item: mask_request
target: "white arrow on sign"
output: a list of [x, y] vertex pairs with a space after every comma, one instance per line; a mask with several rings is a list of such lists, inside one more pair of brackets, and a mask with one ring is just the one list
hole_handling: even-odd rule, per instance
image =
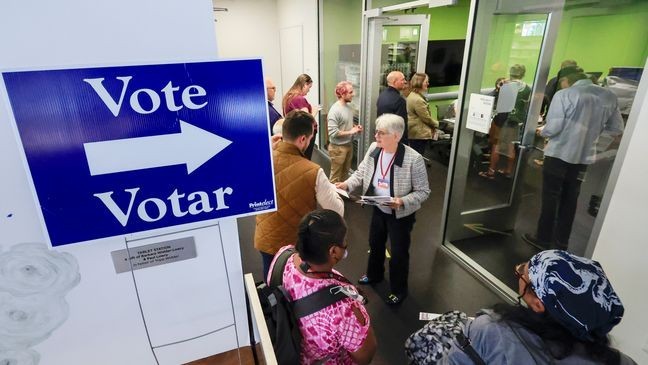
[[106, 141], [84, 143], [84, 148], [90, 170], [91, 176], [182, 164], [186, 164], [188, 175], [232, 143], [231, 141], [180, 120], [181, 133]]

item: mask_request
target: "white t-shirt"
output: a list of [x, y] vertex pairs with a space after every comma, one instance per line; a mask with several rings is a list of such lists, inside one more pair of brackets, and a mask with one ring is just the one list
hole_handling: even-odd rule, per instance
[[[376, 196], [391, 196], [390, 188], [391, 184], [390, 177], [390, 171], [393, 167], [395, 157], [395, 153], [388, 153], [383, 150], [378, 158], [378, 162], [372, 183], [374, 190]], [[381, 211], [388, 214], [392, 214], [392, 209], [384, 206], [378, 206]]]

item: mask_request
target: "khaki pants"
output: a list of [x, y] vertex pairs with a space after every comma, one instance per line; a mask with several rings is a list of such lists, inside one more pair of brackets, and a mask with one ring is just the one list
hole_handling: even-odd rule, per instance
[[330, 143], [328, 147], [328, 150], [331, 162], [331, 168], [329, 180], [333, 183], [345, 181], [348, 177], [348, 173], [351, 165], [353, 149], [352, 143], [341, 145], [337, 145]]

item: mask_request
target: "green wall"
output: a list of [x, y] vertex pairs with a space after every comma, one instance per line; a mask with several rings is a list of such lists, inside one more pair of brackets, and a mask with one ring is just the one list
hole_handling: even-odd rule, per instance
[[493, 87], [496, 79], [500, 77], [509, 77], [508, 71], [513, 64], [523, 64], [526, 68], [526, 73], [522, 80], [530, 84], [533, 83], [542, 43], [543, 36], [522, 36], [522, 29], [525, 24], [539, 23], [546, 25], [547, 18], [546, 14], [534, 14], [532, 15], [498, 15], [493, 17], [490, 33], [497, 35], [489, 38], [482, 82], [482, 87]]
[[336, 100], [334, 93], [336, 82], [336, 67], [339, 56], [339, 45], [344, 44], [361, 44], [362, 0], [324, 0], [322, 17], [323, 25], [323, 43], [320, 48], [323, 54], [322, 73], [323, 80], [318, 80], [323, 83], [324, 92], [320, 95], [324, 113], [327, 113], [329, 108]]
[[557, 74], [561, 62], [566, 59], [574, 59], [586, 71], [602, 71], [606, 75], [609, 68], [613, 66], [621, 66], [644, 67], [648, 54], [648, 1], [638, 1], [633, 4], [609, 8], [593, 9], [581, 9], [567, 10], [563, 16], [552, 60], [551, 75]]
[[[594, 8], [572, 9], [565, 11], [560, 25], [552, 59], [550, 78], [558, 72], [561, 62], [566, 59], [574, 59], [585, 71], [600, 72], [605, 76], [611, 66], [622, 66], [643, 67], [648, 56], [648, 2], [644, 2], [610, 8]], [[545, 15], [498, 15], [493, 18], [491, 33], [496, 35], [490, 38], [484, 71], [483, 87], [491, 87], [495, 78], [508, 76], [508, 68], [515, 63], [523, 64], [528, 68], [524, 81], [532, 83], [536, 69], [542, 37], [522, 37], [516, 26], [526, 21], [547, 19]], [[528, 51], [515, 50], [516, 46]]]
[[[567, 9], [563, 14], [553, 55], [550, 76], [556, 74], [562, 61], [566, 59], [574, 59], [587, 71], [600, 71], [606, 73], [611, 66], [643, 67], [648, 56], [648, 1], [636, 1], [632, 4], [602, 8], [587, 7]], [[483, 85], [490, 88], [497, 77], [508, 77], [508, 68], [515, 63], [522, 63], [528, 68], [524, 80], [532, 84], [536, 68], [541, 37], [522, 37], [516, 27], [525, 21], [547, 19], [545, 15], [498, 15], [493, 18], [484, 72]], [[323, 80], [326, 93], [322, 98], [326, 107], [334, 101], [335, 66], [338, 58], [338, 45], [343, 44], [359, 44], [361, 39], [362, 0], [323, 0], [324, 41]], [[465, 39], [470, 1], [460, 0], [457, 6], [434, 8], [421, 7], [397, 14], [430, 14], [429, 40]], [[373, 0], [374, 7], [382, 7], [405, 2], [394, 0]], [[431, 93], [459, 90], [458, 86], [430, 88]], [[392, 35], [387, 33], [391, 41]]]
[[[465, 39], [466, 37], [470, 7], [470, 0], [460, 0], [456, 6], [431, 8], [425, 7], [420, 7], [406, 12], [402, 11], [392, 13], [394, 14], [430, 14], [430, 22], [428, 36], [428, 40], [438, 40]], [[428, 89], [428, 93], [437, 93], [458, 91], [458, 85], [454, 86], [433, 87]], [[447, 104], [454, 100], [452, 99], [431, 102], [429, 106], [433, 117], [436, 117], [436, 105]], [[402, 1], [374, 1], [374, 7], [392, 5], [404, 2]]]

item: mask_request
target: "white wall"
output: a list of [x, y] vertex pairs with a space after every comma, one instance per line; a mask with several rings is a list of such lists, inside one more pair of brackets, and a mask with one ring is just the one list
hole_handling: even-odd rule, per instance
[[[163, 58], [168, 61], [214, 58], [216, 52], [214, 38], [210, 36], [208, 2], [204, 1], [188, 6], [181, 1], [173, 1], [160, 4], [152, 0], [147, 0], [132, 4], [126, 0], [120, 0], [115, 2], [72, 0], [46, 1], [25, 0], [18, 2], [1, 2], [0, 7], [0, 69], [98, 65], [116, 63], [149, 63]], [[0, 237], [4, 242], [33, 241], [42, 240], [43, 234], [21, 160], [18, 147], [9, 123], [8, 105], [0, 98], [0, 205]], [[144, 17], [152, 9], [156, 9], [156, 16]], [[183, 34], [194, 35], [192, 41], [182, 38]], [[184, 32], [179, 32], [173, 27], [181, 27]], [[202, 16], [201, 22], [195, 21], [197, 16]], [[76, 9], [72, 15], [70, 9]], [[199, 38], [195, 34], [203, 34]]]
[[[625, 133], [621, 148], [621, 156], [625, 148], [626, 153], [621, 166], [614, 165], [614, 172], [620, 171], [614, 187], [612, 177], [608, 185], [608, 190], [614, 189], [608, 201], [604, 201], [601, 208], [605, 213], [594, 252], [593, 258], [602, 264], [625, 307], [625, 314], [622, 322], [613, 330], [612, 335], [616, 346], [635, 360], [639, 364], [648, 364], [648, 315], [646, 311], [648, 304], [648, 249], [648, 232], [645, 227], [648, 222], [648, 169], [646, 163], [648, 152], [648, 81], [648, 75], [644, 73], [642, 86], [636, 97], [629, 121], [629, 128]], [[634, 119], [634, 131], [632, 129]]]
[[[277, 0], [278, 6], [278, 11], [279, 29], [285, 29], [297, 26], [301, 26], [302, 30], [303, 48], [303, 70], [294, 70], [293, 75], [282, 75], [286, 78], [294, 81], [297, 76], [301, 73], [309, 74], [313, 78], [314, 82], [313, 87], [307, 96], [308, 101], [313, 105], [320, 105], [319, 96], [319, 57], [318, 34], [318, 0]], [[293, 85], [283, 85], [286, 89]]]
[[215, 11], [215, 28], [217, 36], [218, 52], [220, 58], [236, 58], [259, 57], [263, 59], [265, 76], [271, 78], [277, 87], [274, 103], [277, 110], [281, 111], [281, 101], [284, 94], [292, 85], [298, 75], [304, 73], [308, 74], [314, 79], [314, 84], [306, 98], [313, 106], [321, 104], [319, 94], [318, 1], [314, 0], [212, 0], [214, 7], [227, 8], [227, 11]]
[[279, 48], [279, 26], [277, 14], [277, 0], [213, 0], [214, 7], [227, 8], [227, 11], [214, 11], [215, 21], [215, 26], [219, 58], [237, 58], [262, 57], [265, 76], [271, 78], [277, 86], [277, 90], [275, 106], [280, 110], [280, 101], [284, 91], [281, 87], [281, 64]]
[[[15, 69], [49, 69], [65, 67], [86, 67], [121, 64], [141, 64], [213, 60], [217, 54], [210, 0], [191, 1], [119, 0], [108, 1], [94, 0], [21, 0], [0, 2], [0, 70]], [[224, 219], [216, 226], [205, 228], [210, 231], [204, 245], [214, 248], [214, 236], [223, 240], [223, 250], [219, 254], [224, 256], [232, 297], [217, 289], [213, 283], [194, 292], [209, 293], [219, 305], [226, 298], [230, 298], [237, 326], [228, 328], [228, 337], [204, 341], [212, 335], [155, 349], [155, 359], [142, 317], [152, 313], [143, 308], [133, 285], [146, 272], [115, 274], [110, 252], [126, 248], [124, 237], [115, 237], [52, 249], [75, 258], [80, 278], [65, 298], [70, 311], [65, 313], [67, 319], [57, 328], [51, 328], [49, 335], [30, 342], [30, 355], [37, 351], [43, 364], [146, 364], [183, 363], [249, 343], [243, 292], [242, 272], [237, 227], [234, 219]], [[46, 241], [39, 217], [39, 209], [30, 189], [29, 177], [14, 130], [4, 84], [0, 78], [0, 254], [5, 254], [19, 243], [28, 242], [42, 243]], [[182, 276], [175, 275], [178, 267], [199, 263], [195, 258], [176, 265], [163, 265], [153, 269], [172, 271], [179, 283], [156, 280], [146, 288], [153, 292], [169, 292], [169, 288], [187, 288]], [[12, 335], [23, 336], [21, 332], [37, 329], [40, 320], [12, 326], [13, 332], [0, 334], [0, 342], [5, 343]], [[198, 277], [214, 278], [212, 261], [187, 274], [192, 286]], [[186, 313], [196, 321], [205, 321], [201, 313], [164, 301], [164, 310], [175, 313]], [[7, 306], [13, 305], [4, 291], [0, 290], [0, 323], [7, 324]], [[3, 347], [0, 351], [0, 364], [12, 356]], [[12, 270], [4, 272], [3, 281], [11, 277]], [[48, 274], [54, 274], [56, 266], [47, 266]], [[38, 316], [46, 325], [51, 316]], [[208, 261], [209, 257], [203, 250], [199, 255]], [[201, 251], [201, 243], [197, 242], [197, 251]], [[191, 296], [184, 296], [184, 300], [191, 301]], [[48, 301], [44, 308], [53, 306]]]
[[[277, 94], [274, 104], [281, 111], [281, 99], [283, 95], [290, 87], [298, 75], [302, 73], [308, 73], [314, 80], [314, 86], [306, 97], [313, 106], [319, 104], [319, 65], [317, 0], [213, 0], [214, 7], [228, 8], [226, 12], [220, 11], [214, 12], [216, 20], [215, 25], [219, 57], [224, 58], [261, 57], [264, 61], [264, 71], [275, 83], [277, 87]], [[292, 54], [299, 53], [303, 58], [303, 62], [298, 62], [302, 68], [291, 67], [289, 71], [282, 73], [282, 64], [289, 64], [292, 60], [281, 60], [281, 51], [280, 32], [301, 27], [302, 39], [301, 44], [294, 44], [290, 50]]]

